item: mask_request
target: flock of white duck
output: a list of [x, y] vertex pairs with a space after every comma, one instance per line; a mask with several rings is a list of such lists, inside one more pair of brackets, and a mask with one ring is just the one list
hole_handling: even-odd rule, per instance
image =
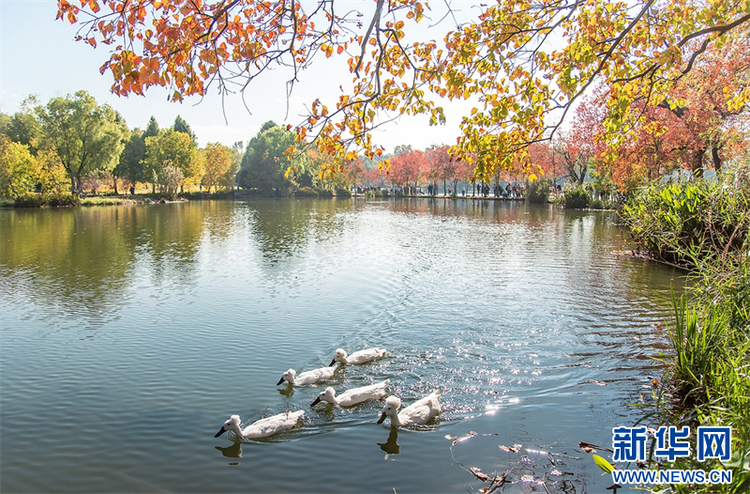
[[[393, 428], [427, 424], [440, 413], [439, 392], [434, 392], [399, 411], [401, 400], [395, 396], [388, 396], [377, 423], [381, 424], [388, 417]], [[385, 349], [372, 348], [355, 352], [349, 355], [343, 349], [337, 349], [334, 357], [329, 366], [297, 374], [294, 368], [284, 372], [277, 385], [287, 382], [293, 386], [309, 385], [325, 381], [333, 377], [336, 361], [343, 365], [362, 365], [385, 357]], [[304, 416], [303, 409], [279, 414], [259, 420], [241, 429], [239, 415], [233, 415], [223, 425], [215, 437], [219, 436], [228, 431], [232, 431], [238, 440], [264, 438], [296, 427]], [[328, 387], [318, 395], [311, 405], [312, 406], [324, 401], [336, 406], [349, 407], [371, 400], [379, 400], [385, 397], [389, 379], [371, 385], [349, 389], [338, 395], [332, 387]]]

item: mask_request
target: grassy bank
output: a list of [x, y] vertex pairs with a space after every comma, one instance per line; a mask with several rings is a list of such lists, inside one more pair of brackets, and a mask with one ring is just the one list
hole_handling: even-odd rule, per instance
[[[9, 208], [27, 208], [50, 207], [84, 206], [139, 205], [161, 202], [163, 198], [157, 194], [146, 193], [137, 195], [118, 195], [74, 196], [68, 193], [55, 195], [43, 194], [31, 194], [18, 198], [0, 197], [0, 207]], [[209, 194], [196, 192], [192, 193], [179, 194], [177, 200], [204, 200], [242, 198], [239, 192], [236, 196], [229, 193], [223, 192]]]
[[[732, 459], [723, 463], [714, 459], [698, 463], [695, 454], [671, 462], [651, 460], [645, 467], [659, 469], [703, 470], [732, 469], [733, 481], [730, 485], [702, 485], [682, 484], [658, 487], [655, 491], [685, 493], [721, 492], [734, 494], [750, 492], [750, 269], [748, 228], [750, 207], [750, 180], [744, 169], [724, 174], [718, 182], [695, 181], [654, 186], [642, 191], [624, 209], [622, 215], [641, 253], [647, 257], [690, 268], [692, 283], [686, 298], [674, 301], [674, 318], [669, 328], [672, 351], [667, 357], [668, 368], [658, 400], [658, 412], [649, 416], [654, 425], [690, 426], [692, 451], [696, 453], [695, 434], [698, 426], [730, 426], [732, 430]], [[652, 442], [651, 453], [656, 445]]]

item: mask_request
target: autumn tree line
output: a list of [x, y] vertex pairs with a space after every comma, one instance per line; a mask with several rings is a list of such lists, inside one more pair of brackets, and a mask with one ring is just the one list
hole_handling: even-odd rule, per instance
[[[0, 114], [0, 194], [20, 201], [32, 197], [64, 197], [68, 192], [73, 196], [99, 192], [106, 183], [116, 194], [134, 192], [136, 184], [150, 184], [152, 194], [174, 199], [181, 192], [198, 190], [207, 192], [224, 191], [239, 187], [266, 196], [315, 195], [323, 193], [348, 193], [352, 186], [397, 187], [420, 187], [428, 183], [455, 191], [458, 181], [473, 181], [471, 166], [450, 158], [448, 146], [433, 145], [425, 151], [415, 150], [409, 145], [397, 146], [393, 153], [370, 159], [360, 156], [336, 167], [332, 166], [330, 157], [310, 145], [305, 152], [289, 153], [290, 148], [299, 145], [294, 132], [271, 121], [266, 122], [248, 143], [236, 142], [231, 148], [216, 142], [199, 149], [195, 133], [184, 119], [178, 116], [171, 127], [161, 128], [155, 118], [151, 118], [145, 129], [129, 129], [121, 115], [107, 104], [100, 104], [87, 92], [79, 91], [71, 96], [57, 97], [42, 105], [32, 96], [26, 100], [21, 111], [12, 115]], [[31, 199], [31, 205], [40, 203]]]

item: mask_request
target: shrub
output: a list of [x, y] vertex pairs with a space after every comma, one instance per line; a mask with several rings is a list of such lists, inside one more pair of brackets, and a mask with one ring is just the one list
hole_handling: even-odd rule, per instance
[[64, 194], [60, 193], [61, 194], [30, 194], [24, 195], [16, 199], [15, 204], [15, 208], [25, 208], [44, 207], [48, 206], [53, 207], [80, 206], [80, 197], [68, 193]]
[[642, 190], [622, 208], [621, 217], [630, 229], [631, 236], [641, 251], [655, 259], [687, 265], [694, 265], [692, 260], [712, 256], [724, 257], [726, 252], [737, 250], [746, 240], [748, 229], [746, 216], [750, 208], [750, 197], [745, 194], [742, 187], [728, 187], [724, 184], [697, 180], [688, 182], [654, 185]]
[[309, 187], [301, 187], [295, 191], [294, 194], [295, 197], [317, 197], [320, 195], [318, 191], [313, 189]]
[[47, 203], [48, 206], [57, 207], [80, 206], [80, 198], [76, 195], [71, 194], [52, 194], [45, 196], [48, 198]]
[[586, 209], [589, 205], [590, 197], [587, 191], [582, 186], [577, 186], [573, 187], [567, 188], [564, 191], [564, 207], [568, 209]]
[[547, 203], [549, 198], [549, 190], [552, 182], [548, 179], [539, 179], [537, 180], [526, 184], [524, 191], [524, 198], [530, 203]]

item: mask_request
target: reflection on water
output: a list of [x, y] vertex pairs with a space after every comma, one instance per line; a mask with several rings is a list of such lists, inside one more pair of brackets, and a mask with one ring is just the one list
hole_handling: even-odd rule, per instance
[[[582, 441], [607, 445], [613, 426], [631, 424], [639, 412], [625, 405], [650, 397], [650, 380], [661, 372], [652, 356], [664, 350], [671, 289], [680, 290], [679, 273], [632, 258], [611, 213], [573, 212], [512, 202], [412, 199], [367, 202], [354, 200], [215, 202], [31, 211], [0, 211], [0, 381], [4, 396], [0, 413], [0, 492], [90, 491], [111, 492], [159, 491], [254, 492], [313, 490], [325, 485], [346, 492], [475, 492], [483, 486], [454, 463], [488, 472], [510, 470], [518, 492], [601, 492], [607, 485], [593, 461], [576, 446]], [[389, 392], [408, 404], [436, 389], [441, 392], [442, 413], [436, 426], [423, 430], [392, 431], [375, 424], [383, 402], [372, 401], [350, 408], [308, 405], [329, 384], [339, 391], [390, 379]], [[212, 437], [226, 416], [237, 413], [248, 422], [298, 408], [307, 412], [303, 427], [267, 440], [236, 444]], [[387, 348], [388, 358], [362, 366], [347, 366], [322, 386], [276, 387], [280, 374], [291, 367], [300, 372], [327, 365], [338, 346], [350, 352], [369, 347]], [[36, 435], [27, 428], [30, 421], [54, 428], [55, 434]], [[462, 437], [478, 433], [453, 448], [445, 436]], [[546, 480], [545, 485], [524, 483], [523, 475]], [[498, 448], [520, 444], [518, 453]]]
[[242, 458], [242, 443], [238, 441], [227, 447], [216, 446], [215, 448], [221, 452], [224, 457], [235, 458]]
[[386, 459], [388, 459], [388, 455], [396, 455], [400, 454], [400, 446], [397, 441], [398, 441], [398, 431], [396, 428], [392, 428], [385, 443], [378, 443], [378, 447], [386, 453]]

